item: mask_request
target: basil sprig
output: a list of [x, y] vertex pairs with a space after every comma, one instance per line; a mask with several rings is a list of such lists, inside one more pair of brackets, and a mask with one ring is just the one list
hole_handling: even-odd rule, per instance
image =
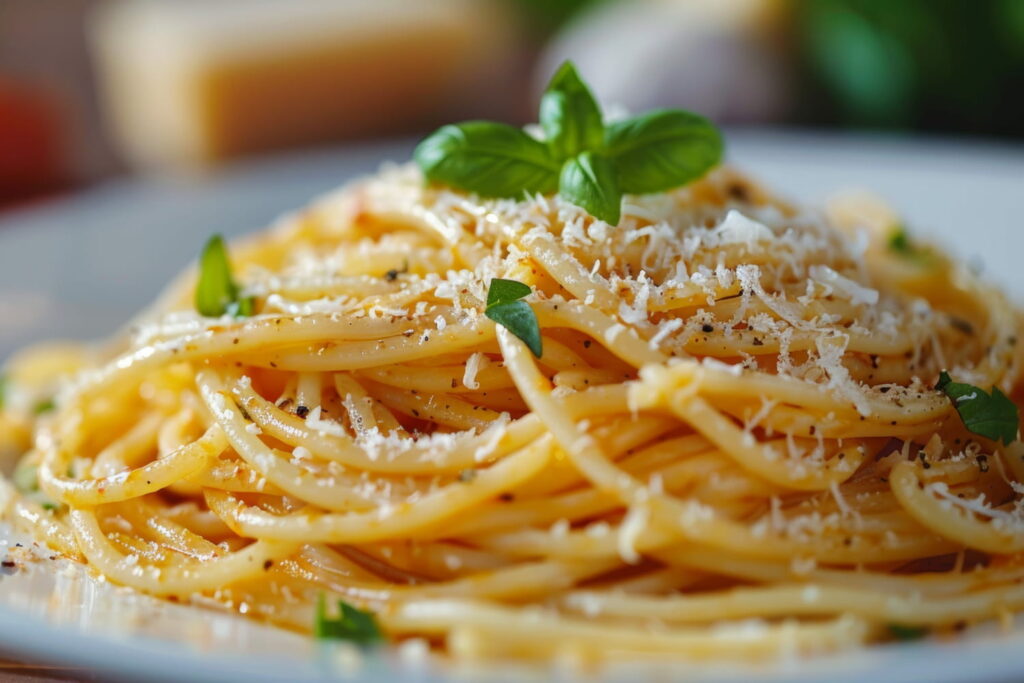
[[235, 317], [244, 317], [252, 315], [254, 310], [254, 299], [250, 297], [242, 297], [240, 288], [234, 280], [225, 245], [221, 235], [217, 234], [211, 237], [205, 245], [199, 260], [199, 278], [196, 289], [195, 302], [197, 311], [202, 315], [208, 317], [219, 317], [227, 313]]
[[338, 600], [338, 615], [335, 619], [328, 617], [326, 609], [326, 601], [322, 593], [318, 599], [314, 625], [314, 634], [317, 638], [343, 640], [355, 643], [360, 646], [367, 646], [382, 642], [384, 638], [375, 616], [372, 612], [361, 610], [342, 600]]
[[546, 141], [538, 141], [520, 129], [494, 122], [474, 121], [444, 126], [421, 142], [413, 155], [428, 181], [445, 184], [486, 197], [520, 198], [525, 193], [547, 193], [554, 192], [611, 225], [619, 223], [623, 193], [645, 194], [664, 191], [698, 179], [721, 160], [723, 144], [719, 129], [702, 117], [682, 110], [662, 109], [605, 126], [600, 107], [571, 62], [565, 62], [552, 79], [541, 99], [539, 117]]
[[942, 371], [936, 389], [941, 391], [949, 397], [969, 432], [1009, 445], [1016, 439], [1019, 426], [1019, 412], [1017, 406], [997, 387], [993, 387], [991, 394], [971, 384], [954, 382], [946, 371]]
[[542, 342], [538, 320], [534, 311], [522, 298], [532, 293], [530, 287], [523, 283], [513, 280], [494, 278], [489, 285], [485, 315], [496, 323], [502, 326], [525, 343], [535, 357], [540, 358], [542, 354]]

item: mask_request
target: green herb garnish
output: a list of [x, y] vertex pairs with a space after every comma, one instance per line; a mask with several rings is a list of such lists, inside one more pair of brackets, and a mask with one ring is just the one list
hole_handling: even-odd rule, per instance
[[11, 475], [12, 482], [17, 490], [24, 494], [29, 499], [39, 503], [45, 510], [59, 510], [59, 504], [53, 501], [41, 490], [38, 479], [38, 465], [18, 465]]
[[335, 619], [328, 617], [326, 611], [326, 601], [324, 595], [320, 594], [317, 604], [314, 626], [314, 634], [317, 638], [343, 640], [352, 642], [360, 646], [368, 646], [385, 640], [375, 617], [372, 612], [360, 610], [342, 600], [338, 600], [338, 615]]
[[38, 465], [24, 465], [16, 467], [11, 476], [11, 479], [16, 489], [24, 493], [33, 493], [39, 491], [38, 476]]
[[973, 385], [954, 382], [946, 371], [942, 371], [936, 389], [942, 391], [949, 397], [968, 431], [987, 438], [1009, 444], [1016, 439], [1019, 426], [1019, 412], [1017, 406], [997, 387], [993, 387], [991, 394]]
[[538, 320], [534, 311], [522, 298], [530, 294], [532, 290], [526, 284], [512, 280], [493, 278], [489, 285], [485, 315], [496, 323], [502, 326], [526, 344], [535, 357], [540, 358], [542, 354], [542, 342]]
[[199, 262], [199, 276], [195, 300], [196, 308], [201, 315], [208, 317], [219, 317], [225, 314], [229, 314], [235, 317], [244, 317], [252, 315], [254, 310], [254, 299], [250, 297], [241, 297], [240, 288], [233, 278], [226, 248], [222, 237], [218, 234], [211, 237], [204, 247]]
[[891, 623], [886, 626], [890, 634], [894, 639], [902, 641], [909, 641], [921, 639], [928, 635], [929, 629], [925, 627], [917, 626], [910, 626]]
[[901, 223], [894, 226], [888, 237], [887, 244], [888, 249], [893, 253], [905, 259], [918, 262], [926, 265], [931, 262], [931, 258], [932, 254], [927, 247], [922, 247], [915, 243], [904, 225]]
[[698, 115], [679, 110], [658, 110], [606, 126], [603, 122], [600, 107], [571, 62], [565, 62], [552, 79], [541, 100], [539, 118], [546, 140], [538, 141], [519, 128], [493, 122], [474, 121], [444, 126], [421, 142], [413, 155], [427, 179], [479, 194], [485, 197], [522, 197], [524, 193], [549, 193], [557, 190], [562, 197], [609, 224], [619, 223], [623, 193], [645, 194], [664, 191], [699, 178], [721, 160], [723, 144], [718, 128]]
[[48, 398], [37, 403], [33, 408], [33, 413], [37, 416], [52, 412], [57, 407], [53, 398]]
[[889, 234], [888, 246], [891, 251], [906, 256], [914, 255], [916, 251], [912, 245], [908, 234], [904, 226], [899, 225]]

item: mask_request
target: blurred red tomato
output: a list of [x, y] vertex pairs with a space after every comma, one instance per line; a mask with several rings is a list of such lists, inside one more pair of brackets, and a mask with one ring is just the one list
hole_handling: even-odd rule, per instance
[[10, 203], [57, 189], [67, 181], [67, 168], [60, 119], [55, 102], [44, 93], [0, 76], [0, 203]]

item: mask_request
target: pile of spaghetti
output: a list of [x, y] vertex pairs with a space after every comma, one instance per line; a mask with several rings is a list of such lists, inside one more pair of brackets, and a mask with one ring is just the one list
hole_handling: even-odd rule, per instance
[[[112, 582], [182, 602], [220, 606], [299, 630], [312, 630], [319, 595], [371, 612], [388, 640], [422, 639], [455, 657], [622, 659], [720, 657], [739, 659], [850, 648], [907, 633], [951, 631], [1024, 608], [1024, 448], [972, 433], [936, 380], [945, 369], [954, 380], [1020, 397], [1019, 317], [1003, 297], [932, 247], [909, 243], [885, 210], [864, 199], [847, 200], [825, 214], [790, 206], [726, 166], [671, 193], [627, 197], [615, 228], [555, 196], [493, 201], [430, 185], [412, 165], [391, 168], [337, 192], [230, 251], [234, 269], [254, 308], [248, 317], [202, 317], [193, 308], [196, 274], [189, 272], [121, 338], [100, 350], [45, 348], [13, 359], [3, 428], [9, 448], [25, 439], [13, 480], [3, 488], [6, 518]], [[489, 283], [496, 277], [526, 283], [543, 339], [542, 357], [484, 314]], [[74, 368], [49, 413], [31, 416], [31, 391]]]

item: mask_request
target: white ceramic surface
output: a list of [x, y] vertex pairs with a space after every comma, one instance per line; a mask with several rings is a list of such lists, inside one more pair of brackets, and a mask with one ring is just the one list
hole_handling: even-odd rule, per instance
[[[235, 235], [262, 227], [279, 214], [356, 175], [374, 170], [383, 159], [407, 159], [412, 143], [398, 142], [284, 156], [234, 167], [201, 178], [116, 182], [78, 195], [0, 217], [0, 361], [20, 345], [47, 337], [97, 338], [109, 333], [155, 296], [168, 279], [185, 266], [211, 232]], [[362, 658], [357, 666], [346, 651], [228, 615], [161, 603], [84, 577], [81, 572], [46, 559], [20, 563], [17, 571], [0, 572], [0, 651], [95, 668], [127, 680], [304, 681], [346, 678], [368, 681], [407, 680], [498, 680], [527, 677], [574, 679], [574, 674], [560, 670], [530, 674], [505, 665], [449, 671], [437, 664], [403, 660], [391, 651]], [[735, 131], [729, 135], [731, 160], [791, 197], [813, 202], [840, 188], [859, 187], [877, 190], [903, 212], [912, 230], [940, 240], [1024, 301], [1024, 217], [1024, 147], [778, 132]], [[1024, 679], [1024, 633], [1000, 634], [993, 631], [964, 641], [891, 646], [799, 664], [780, 662], [758, 668], [762, 680], [901, 681], [1007, 681]], [[731, 668], [675, 668], [664, 672], [689, 680], [751, 680], [753, 671]], [[619, 667], [605, 674], [612, 680], [637, 679], [640, 669]], [[0, 557], [18, 540], [1, 527]]]

